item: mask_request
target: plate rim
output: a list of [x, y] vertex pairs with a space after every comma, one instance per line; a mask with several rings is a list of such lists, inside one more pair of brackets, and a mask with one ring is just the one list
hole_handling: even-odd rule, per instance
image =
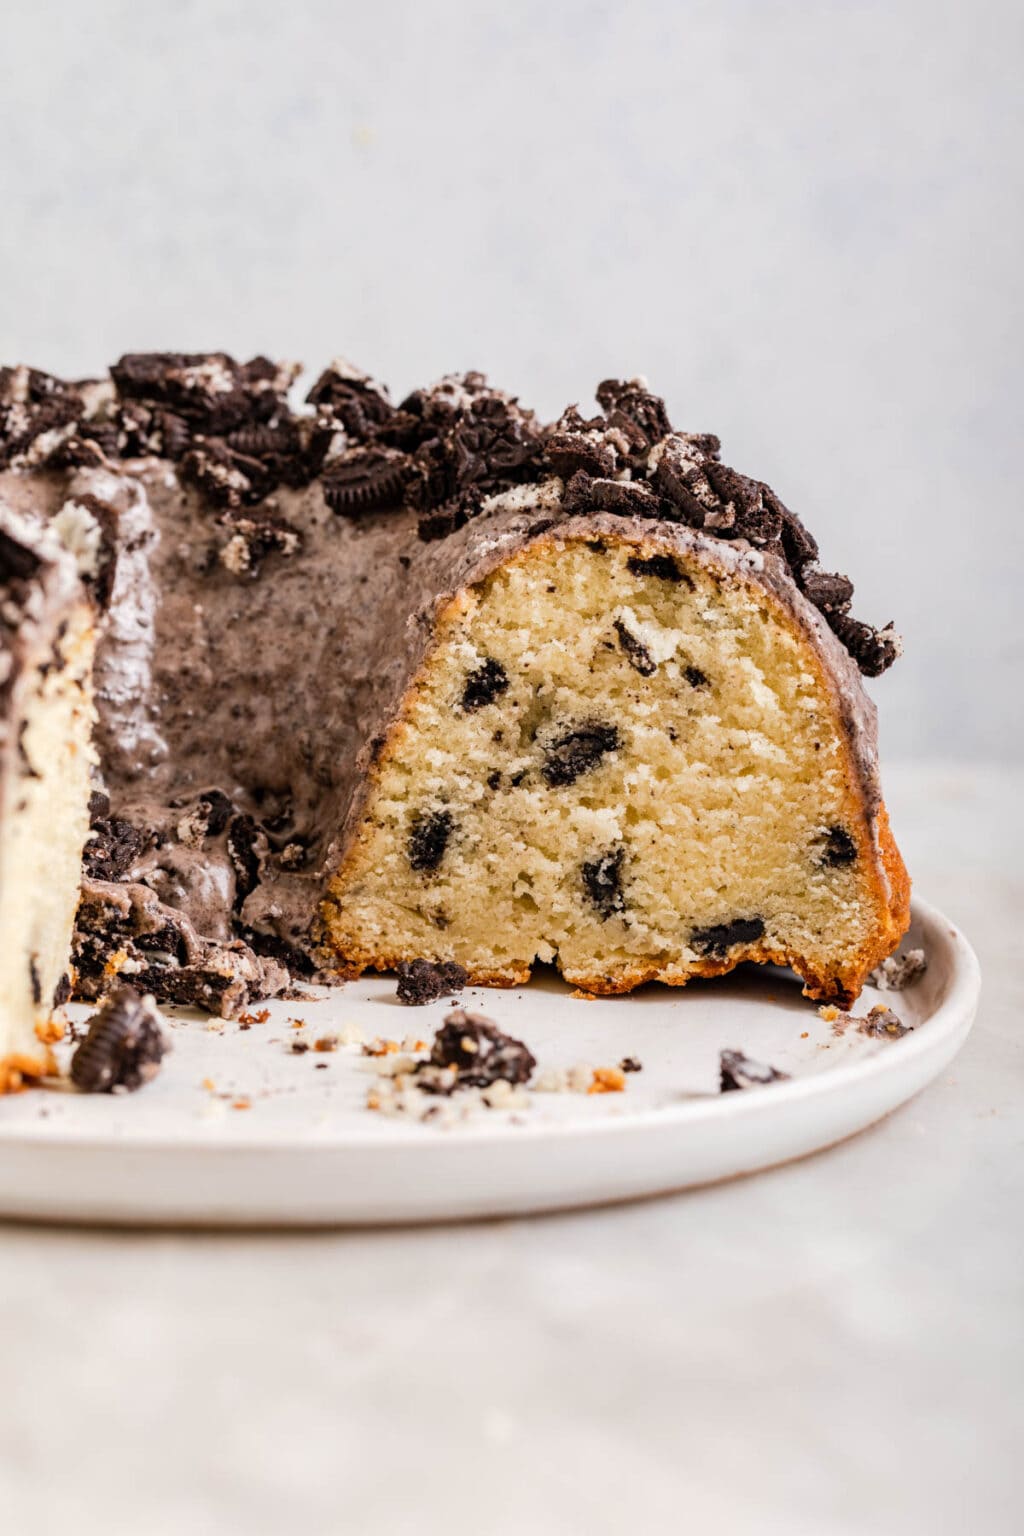
[[[272, 1137], [255, 1135], [242, 1125], [228, 1136], [198, 1121], [186, 1137], [141, 1129], [126, 1136], [83, 1135], [80, 1130], [35, 1122], [4, 1125], [0, 1116], [0, 1151], [15, 1146], [66, 1153], [76, 1150], [91, 1153], [119, 1148], [126, 1153], [213, 1154], [221, 1161], [260, 1153], [280, 1160], [318, 1152], [335, 1156], [353, 1152], [391, 1151], [414, 1140], [425, 1154], [428, 1147], [448, 1145], [493, 1147], [503, 1142], [556, 1143], [596, 1136], [611, 1139], [677, 1123], [729, 1118], [755, 1118], [769, 1106], [758, 1092], [701, 1095], [680, 1102], [640, 1108], [598, 1120], [536, 1121], [461, 1123], [455, 1137], [438, 1137], [435, 1129], [394, 1118], [394, 1137], [383, 1138], [377, 1128], [332, 1135]], [[873, 1077], [889, 1075], [894, 1059], [905, 1065], [950, 1045], [953, 1056], [973, 1026], [981, 991], [981, 969], [976, 953], [964, 933], [935, 906], [915, 895], [911, 905], [912, 920], [940, 937], [953, 953], [948, 988], [924, 1027], [890, 1043], [884, 1050], [823, 1072], [808, 1073], [771, 1086], [770, 1103], [775, 1108], [856, 1088]]]

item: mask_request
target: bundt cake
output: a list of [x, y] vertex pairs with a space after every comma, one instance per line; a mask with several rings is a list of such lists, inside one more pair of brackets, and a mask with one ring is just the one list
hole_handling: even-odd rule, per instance
[[94, 606], [79, 577], [75, 559], [59, 541], [60, 531], [76, 546], [89, 571], [96, 570], [98, 529], [69, 508], [55, 530], [17, 513], [0, 500], [0, 1093], [53, 1069], [50, 1044], [56, 1036], [54, 1012], [68, 996], [68, 958], [87, 831], [92, 722], [90, 677], [94, 639]]
[[126, 355], [105, 380], [73, 385], [29, 369], [0, 370], [0, 498], [45, 519], [85, 506], [110, 543], [108, 607], [95, 662], [98, 766], [72, 961], [80, 995], [99, 996], [117, 973], [156, 997], [230, 1014], [302, 976], [348, 976], [417, 959], [458, 962], [477, 983], [521, 983], [540, 960], [590, 992], [624, 992], [651, 978], [677, 984], [752, 960], [792, 965], [811, 996], [848, 1002], [908, 926], [908, 880], [889, 831], [877, 775], [874, 710], [861, 683], [896, 658], [898, 637], [852, 618], [850, 581], [821, 569], [815, 540], [768, 487], [723, 465], [716, 438], [673, 431], [662, 403], [641, 381], [603, 383], [594, 419], [571, 408], [550, 427], [476, 374], [449, 378], [396, 404], [370, 378], [339, 362], [319, 377], [303, 410], [288, 404], [295, 369], [216, 355]]

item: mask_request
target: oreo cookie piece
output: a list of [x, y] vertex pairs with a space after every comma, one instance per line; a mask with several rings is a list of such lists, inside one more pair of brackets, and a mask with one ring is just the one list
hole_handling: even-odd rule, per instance
[[454, 819], [447, 809], [418, 814], [413, 817], [408, 843], [408, 856], [411, 867], [420, 872], [433, 872], [440, 864], [454, 828]]
[[614, 626], [621, 648], [630, 664], [641, 676], [650, 677], [657, 671], [657, 665], [646, 645], [630, 631], [622, 620], [616, 620]]
[[170, 1045], [161, 1027], [160, 1017], [151, 996], [140, 996], [131, 986], [121, 985], [115, 990], [89, 1022], [88, 1033], [75, 1050], [70, 1066], [71, 1080], [80, 1091], [91, 1093], [135, 1091], [155, 1076]]
[[741, 1050], [726, 1050], [720, 1051], [720, 1092], [726, 1092], [762, 1086], [775, 1082], [788, 1080], [789, 1074], [780, 1071], [767, 1064], [761, 1063], [747, 1056]]
[[854, 862], [857, 855], [856, 843], [850, 833], [843, 826], [831, 826], [819, 842], [821, 864], [830, 867], [844, 867]]
[[[536, 1066], [536, 1059], [524, 1043], [504, 1033], [488, 1018], [459, 1009], [449, 1014], [435, 1036], [429, 1061], [417, 1075], [418, 1084], [428, 1091], [450, 1092], [462, 1087], [485, 1087], [500, 1080], [516, 1085], [527, 1083]], [[454, 1070], [454, 1083], [444, 1086], [432, 1081], [431, 1069]]]
[[648, 557], [633, 556], [628, 559], [627, 568], [634, 575], [653, 577], [671, 583], [685, 582], [689, 585], [689, 580], [681, 570], [673, 557], [666, 554], [656, 554]]
[[913, 1026], [905, 1025], [893, 1011], [884, 1005], [877, 1005], [870, 1009], [866, 1019], [859, 1024], [859, 1030], [864, 1035], [877, 1038], [898, 1039], [912, 1031]]
[[331, 462], [322, 475], [322, 488], [325, 501], [334, 513], [351, 518], [356, 518], [401, 505], [409, 470], [409, 456], [388, 448], [372, 446], [353, 449]]
[[461, 706], [464, 711], [471, 712], [491, 703], [508, 690], [509, 682], [506, 670], [496, 659], [488, 657], [467, 676], [461, 697]]
[[596, 768], [605, 755], [616, 750], [621, 744], [620, 733], [615, 726], [598, 721], [584, 723], [563, 734], [547, 745], [541, 769], [542, 776], [549, 787], [563, 787], [573, 784], [583, 774]]
[[602, 918], [606, 919], [623, 910], [625, 905], [622, 887], [622, 869], [624, 861], [624, 849], [619, 847], [603, 854], [598, 858], [583, 864], [581, 873], [584, 887], [591, 902]]
[[221, 565], [233, 575], [255, 580], [259, 577], [264, 563], [270, 555], [277, 554], [287, 558], [296, 554], [302, 549], [302, 536], [296, 528], [281, 518], [272, 516], [236, 515], [224, 521], [228, 536], [218, 555]]
[[640, 431], [651, 446], [672, 431], [664, 400], [650, 392], [642, 380], [636, 379], [628, 381], [608, 379], [597, 385], [596, 398], [612, 422], [620, 416]]
[[417, 959], [410, 962], [402, 962], [396, 968], [398, 978], [397, 995], [400, 1002], [415, 1006], [424, 1005], [446, 994], [463, 990], [467, 981], [467, 972], [462, 966], [450, 961], [435, 962], [424, 959]]
[[830, 626], [856, 662], [862, 674], [869, 677], [878, 677], [895, 661], [902, 651], [902, 643], [891, 622], [880, 631], [843, 613], [825, 613]]
[[[93, 818], [91, 834], [83, 853], [83, 868], [86, 875], [94, 880], [107, 881], [118, 881], [124, 878], [149, 845], [150, 833], [121, 818], [100, 815]], [[109, 802], [104, 795], [101, 802], [98, 796], [95, 803], [104, 803], [109, 806]]]
[[721, 958], [731, 949], [741, 944], [754, 943], [764, 935], [765, 925], [760, 917], [755, 916], [750, 918], [737, 918], [728, 923], [712, 925], [695, 929], [691, 932], [690, 943], [699, 953], [713, 957]]

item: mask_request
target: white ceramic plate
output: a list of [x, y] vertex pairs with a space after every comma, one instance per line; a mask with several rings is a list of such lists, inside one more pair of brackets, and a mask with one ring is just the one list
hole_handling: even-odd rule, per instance
[[[693, 983], [682, 992], [651, 985], [626, 998], [585, 1001], [552, 978], [512, 992], [467, 990], [462, 1000], [529, 1044], [543, 1068], [616, 1065], [627, 1054], [643, 1062], [621, 1094], [532, 1093], [528, 1107], [509, 1113], [476, 1105], [454, 1124], [421, 1123], [368, 1112], [365, 1101], [374, 1084], [358, 1046], [295, 1055], [290, 1044], [358, 1024], [367, 1038], [431, 1037], [450, 1006], [447, 998], [421, 1009], [400, 1006], [390, 977], [351, 983], [315, 1001], [271, 1004], [269, 1020], [249, 1026], [169, 1012], [174, 1047], [157, 1079], [134, 1095], [112, 1096], [41, 1090], [0, 1100], [0, 1215], [67, 1221], [278, 1225], [388, 1223], [504, 1215], [633, 1198], [749, 1173], [827, 1147], [867, 1127], [917, 1093], [948, 1064], [971, 1028], [981, 985], [976, 958], [963, 936], [935, 909], [915, 901], [913, 930], [901, 948], [922, 946], [929, 960], [927, 973], [900, 994], [863, 993], [855, 1013], [886, 1001], [914, 1031], [897, 1040], [868, 1038], [852, 1028], [837, 1036], [787, 973], [749, 968], [727, 979]], [[791, 1075], [789, 1081], [722, 1095], [718, 1091], [719, 1051], [734, 1047]]]

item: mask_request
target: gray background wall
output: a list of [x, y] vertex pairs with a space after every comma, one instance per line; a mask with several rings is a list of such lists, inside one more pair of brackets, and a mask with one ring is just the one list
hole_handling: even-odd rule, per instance
[[341, 351], [404, 390], [448, 370], [479, 366], [547, 413], [590, 396], [598, 378], [644, 371], [684, 426], [719, 431], [729, 460], [771, 482], [818, 534], [825, 560], [855, 576], [861, 616], [899, 622], [907, 656], [875, 689], [888, 754], [1020, 755], [1021, 482], [1016, 441], [1024, 380], [1021, 284], [1024, 9], [1016, 0], [849, 0], [591, 3], [277, 0], [0, 0], [0, 356], [75, 375], [131, 348], [262, 350], [317, 365]]

